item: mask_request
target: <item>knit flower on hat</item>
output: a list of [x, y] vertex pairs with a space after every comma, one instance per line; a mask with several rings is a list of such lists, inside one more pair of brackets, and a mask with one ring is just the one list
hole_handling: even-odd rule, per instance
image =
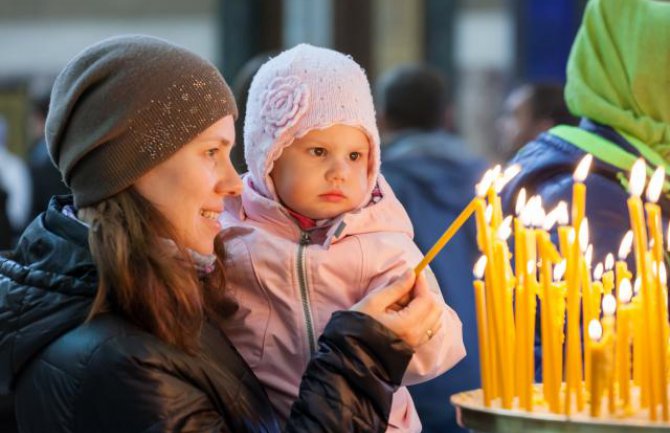
[[260, 113], [264, 124], [264, 131], [273, 138], [277, 138], [287, 129], [297, 123], [307, 110], [309, 101], [309, 87], [296, 76], [281, 76], [273, 79], [269, 84], [264, 95]]

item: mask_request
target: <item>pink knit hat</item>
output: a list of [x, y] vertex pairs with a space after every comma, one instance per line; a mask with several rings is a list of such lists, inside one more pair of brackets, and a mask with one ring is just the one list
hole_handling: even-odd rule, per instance
[[325, 129], [336, 124], [344, 124], [360, 128], [368, 137], [370, 144], [367, 198], [373, 192], [379, 172], [380, 160], [380, 144], [370, 86], [364, 71], [352, 58], [336, 51], [305, 44], [301, 44], [271, 59], [262, 66], [254, 77], [249, 92], [244, 129], [245, 157], [254, 186], [262, 194], [269, 198], [277, 199], [270, 175], [274, 162], [294, 139], [302, 137], [313, 129]]

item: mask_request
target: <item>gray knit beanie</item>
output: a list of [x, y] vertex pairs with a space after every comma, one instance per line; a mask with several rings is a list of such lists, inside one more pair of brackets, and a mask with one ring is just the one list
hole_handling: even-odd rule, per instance
[[68, 63], [58, 76], [53, 87], [46, 125], [46, 140], [49, 153], [74, 195], [75, 207], [86, 207], [114, 195], [130, 186], [145, 173], [166, 159], [218, 120], [227, 115], [237, 116], [237, 109], [230, 89], [216, 68], [210, 63], [194, 53], [163, 40], [147, 36], [133, 35], [110, 38], [87, 48]]

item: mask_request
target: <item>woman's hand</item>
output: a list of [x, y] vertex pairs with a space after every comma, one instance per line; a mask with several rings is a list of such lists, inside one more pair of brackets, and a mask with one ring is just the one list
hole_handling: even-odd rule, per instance
[[[416, 348], [427, 342], [441, 327], [442, 306], [432, 294], [423, 274], [416, 278], [413, 271], [409, 270], [387, 286], [373, 291], [352, 307], [351, 310], [365, 313], [381, 323], [395, 333], [411, 347]], [[409, 295], [409, 302], [405, 301]]]

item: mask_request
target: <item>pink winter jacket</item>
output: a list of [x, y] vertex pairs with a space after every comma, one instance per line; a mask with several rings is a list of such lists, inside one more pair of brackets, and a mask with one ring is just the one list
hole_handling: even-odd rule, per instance
[[[383, 198], [377, 203], [339, 217], [323, 236], [312, 239], [304, 233], [282, 205], [261, 195], [254, 190], [247, 175], [242, 196], [226, 199], [221, 240], [225, 246], [226, 256], [224, 260], [227, 294], [240, 305], [224, 325], [226, 333], [264, 385], [280, 419], [286, 420], [292, 403], [297, 397], [301, 378], [318, 339], [333, 312], [351, 307], [372, 290], [386, 285], [410, 266], [415, 266], [423, 256], [412, 240], [413, 230], [406, 212], [381, 176], [379, 182]], [[443, 324], [439, 332], [427, 343], [417, 349], [403, 379], [404, 386], [429, 380], [445, 372], [465, 356], [460, 320], [453, 310], [444, 303]], [[407, 388], [403, 386], [395, 393], [389, 423], [389, 431], [420, 432], [421, 425]], [[427, 272], [436, 296], [444, 302], [432, 273]]]

